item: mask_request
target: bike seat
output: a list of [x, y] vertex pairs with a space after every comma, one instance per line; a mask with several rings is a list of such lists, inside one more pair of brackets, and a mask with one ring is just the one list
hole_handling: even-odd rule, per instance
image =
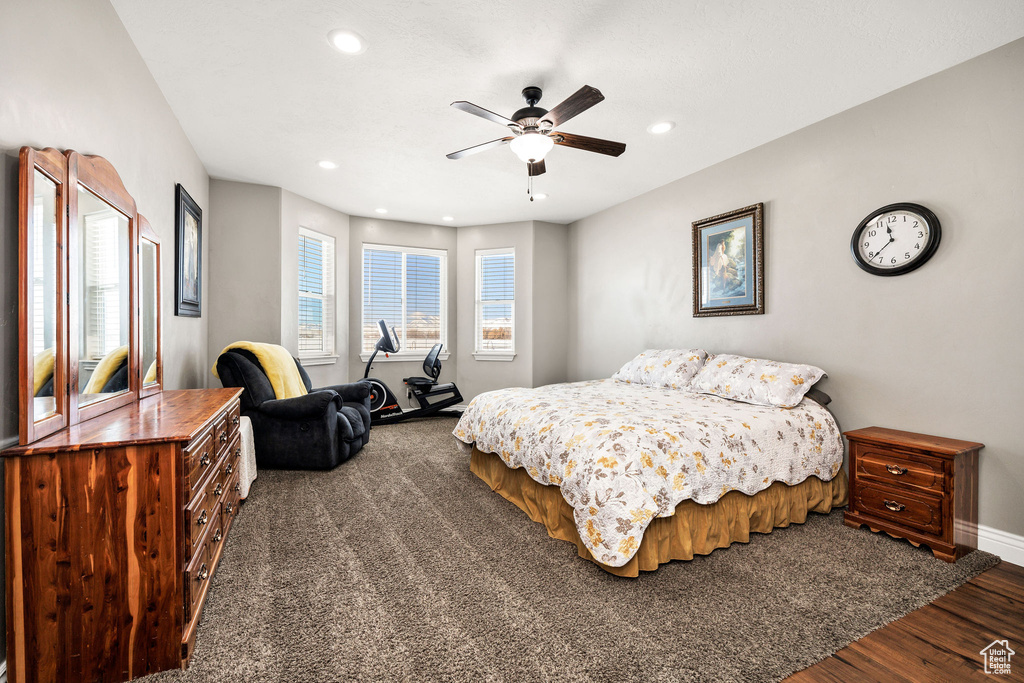
[[436, 384], [436, 380], [426, 377], [408, 377], [403, 380], [406, 385], [414, 387], [429, 387]]

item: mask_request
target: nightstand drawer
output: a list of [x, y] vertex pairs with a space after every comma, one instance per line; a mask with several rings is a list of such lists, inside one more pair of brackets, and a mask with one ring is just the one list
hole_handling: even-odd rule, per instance
[[945, 481], [943, 461], [925, 456], [906, 454], [871, 445], [856, 444], [855, 449], [856, 470], [858, 475], [891, 483], [896, 486], [912, 486], [931, 490], [940, 493], [944, 491]]
[[943, 498], [918, 492], [910, 493], [906, 491], [859, 481], [853, 504], [854, 510], [864, 515], [893, 521], [902, 526], [919, 530], [938, 537], [943, 536]]

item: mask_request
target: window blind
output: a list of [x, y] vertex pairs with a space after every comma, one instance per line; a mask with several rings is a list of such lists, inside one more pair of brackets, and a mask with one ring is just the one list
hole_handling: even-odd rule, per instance
[[476, 352], [514, 353], [514, 332], [515, 280], [514, 275], [515, 257], [513, 249], [477, 250], [476, 320]]
[[121, 337], [128, 338], [127, 306], [122, 310], [121, 280], [127, 281], [127, 265], [119, 238], [120, 231], [127, 230], [127, 222], [111, 210], [86, 215], [84, 221], [84, 247], [87, 251], [84, 273], [85, 283], [85, 304], [83, 312], [87, 317], [85, 328], [86, 336], [85, 358], [100, 360], [109, 352], [122, 345]]
[[298, 240], [298, 281], [299, 296], [298, 307], [298, 349], [300, 357], [332, 355], [334, 351], [335, 309], [335, 271], [334, 238], [305, 228], [300, 228]]
[[377, 321], [383, 319], [394, 328], [403, 351], [419, 352], [430, 349], [434, 344], [445, 342], [446, 300], [446, 253], [442, 251], [370, 245], [363, 245], [363, 290], [362, 351], [368, 353], [372, 351], [379, 337]]

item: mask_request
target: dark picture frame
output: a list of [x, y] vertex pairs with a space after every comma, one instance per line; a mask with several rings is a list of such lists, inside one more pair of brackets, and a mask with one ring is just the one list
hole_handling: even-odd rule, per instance
[[692, 222], [693, 258], [693, 317], [764, 314], [764, 289], [763, 202]]
[[201, 317], [202, 282], [202, 211], [181, 184], [176, 184], [175, 199], [175, 316]]

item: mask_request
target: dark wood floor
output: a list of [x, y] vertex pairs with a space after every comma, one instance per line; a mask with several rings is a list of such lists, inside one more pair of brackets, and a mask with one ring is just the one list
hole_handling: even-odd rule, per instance
[[[833, 681], [837, 682], [878, 681], [895, 682], [988, 680], [993, 681], [1024, 681], [1024, 568], [1005, 561], [943, 597], [847, 646], [830, 657], [788, 678], [787, 682]], [[996, 639], [1008, 639], [1011, 648], [1018, 653], [1011, 659], [1011, 676], [985, 674], [980, 651]]]

